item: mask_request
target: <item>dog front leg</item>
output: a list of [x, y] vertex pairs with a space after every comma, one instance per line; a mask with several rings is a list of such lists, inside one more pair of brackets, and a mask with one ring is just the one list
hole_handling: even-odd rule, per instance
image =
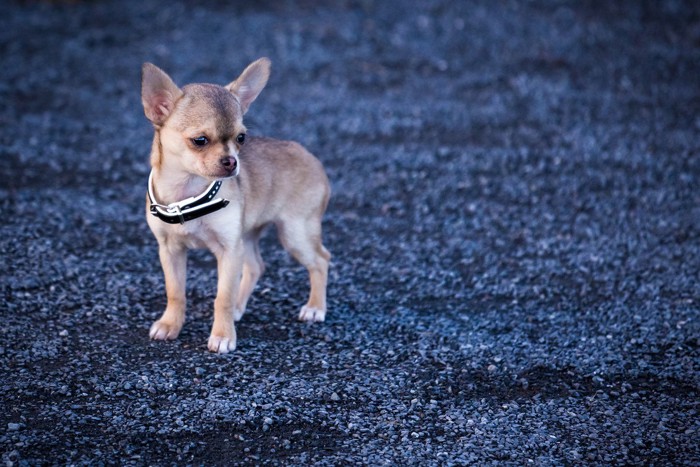
[[149, 334], [152, 340], [169, 340], [177, 338], [182, 328], [185, 319], [186, 299], [186, 279], [187, 251], [183, 247], [164, 244], [159, 244], [159, 255], [165, 279], [167, 298], [167, 305], [162, 317], [151, 325]]
[[238, 241], [234, 247], [227, 247], [216, 254], [218, 262], [218, 280], [214, 311], [214, 321], [211, 334], [208, 343], [209, 350], [213, 352], [226, 353], [234, 350], [236, 346], [236, 333], [234, 323], [234, 312], [241, 278], [242, 260], [242, 244]]

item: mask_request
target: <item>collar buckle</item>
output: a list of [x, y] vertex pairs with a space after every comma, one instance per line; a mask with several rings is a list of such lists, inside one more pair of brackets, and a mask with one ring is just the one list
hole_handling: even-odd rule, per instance
[[185, 218], [184, 218], [181, 210], [179, 205], [176, 204], [173, 208], [175, 211], [176, 215], [177, 215], [181, 225], [185, 223]]

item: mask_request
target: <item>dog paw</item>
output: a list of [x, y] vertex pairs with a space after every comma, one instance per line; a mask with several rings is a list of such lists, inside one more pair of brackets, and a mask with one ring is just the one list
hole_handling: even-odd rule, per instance
[[245, 313], [245, 309], [242, 309], [236, 308], [233, 312], [234, 321], [236, 322], [240, 321], [243, 316]]
[[326, 310], [306, 305], [301, 308], [300, 313], [298, 317], [299, 321], [312, 322], [322, 322], [325, 320]]
[[208, 349], [212, 352], [223, 354], [234, 351], [236, 347], [236, 336], [221, 336], [211, 335], [208, 342]]
[[177, 338], [179, 334], [182, 327], [181, 325], [176, 325], [171, 323], [165, 322], [162, 320], [158, 320], [153, 323], [150, 329], [149, 334], [150, 338], [154, 340], [172, 340]]

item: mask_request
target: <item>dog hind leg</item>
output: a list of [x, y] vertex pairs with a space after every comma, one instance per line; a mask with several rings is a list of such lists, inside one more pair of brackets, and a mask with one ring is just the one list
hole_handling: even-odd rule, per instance
[[326, 295], [328, 268], [331, 255], [322, 244], [321, 237], [321, 225], [320, 218], [298, 219], [288, 219], [277, 224], [278, 232], [281, 242], [287, 251], [300, 263], [307, 268], [310, 279], [310, 292], [308, 302], [301, 308], [298, 319], [302, 321], [324, 321], [327, 309], [326, 304]]
[[234, 320], [239, 321], [246, 311], [248, 301], [259, 279], [263, 273], [265, 268], [259, 249], [259, 239], [263, 229], [259, 229], [244, 240], [244, 252], [242, 277], [239, 289], [236, 307], [234, 314]]

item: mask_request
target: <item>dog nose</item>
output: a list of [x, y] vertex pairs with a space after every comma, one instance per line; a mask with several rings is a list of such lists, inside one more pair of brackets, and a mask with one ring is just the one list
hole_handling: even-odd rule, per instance
[[221, 164], [227, 171], [232, 172], [236, 169], [237, 163], [236, 159], [233, 157], [227, 156], [220, 159]]

